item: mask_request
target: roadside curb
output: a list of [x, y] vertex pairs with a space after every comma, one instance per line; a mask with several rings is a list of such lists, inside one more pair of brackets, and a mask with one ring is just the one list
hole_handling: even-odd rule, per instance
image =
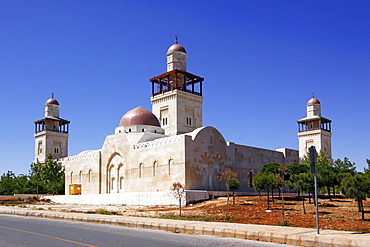
[[347, 247], [370, 246], [370, 234], [360, 234], [352, 232], [347, 232], [327, 230], [322, 230], [320, 235], [316, 234], [316, 230], [307, 228], [281, 227], [274, 226], [254, 225], [231, 223], [209, 222], [171, 220], [152, 218], [118, 216], [89, 214], [73, 213], [53, 211], [40, 212], [29, 210], [0, 209], [0, 214], [34, 217], [73, 221], [89, 223], [103, 224], [139, 228], [145, 229], [160, 230], [181, 234], [204, 235], [242, 239], [300, 246], [340, 247]]

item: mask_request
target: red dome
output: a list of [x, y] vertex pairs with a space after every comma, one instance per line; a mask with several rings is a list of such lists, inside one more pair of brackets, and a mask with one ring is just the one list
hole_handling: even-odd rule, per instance
[[186, 53], [186, 52], [185, 48], [181, 45], [176, 43], [177, 44], [173, 44], [168, 50], [167, 53], [179, 52], [183, 52]]
[[50, 105], [51, 104], [55, 105], [59, 105], [59, 103], [56, 99], [52, 98], [51, 98], [47, 100], [45, 104], [46, 105]]
[[156, 116], [151, 112], [143, 107], [139, 106], [129, 111], [121, 118], [119, 126], [140, 125], [148, 125], [160, 127], [160, 123]]
[[313, 97], [313, 98], [310, 99], [307, 103], [307, 105], [313, 105], [320, 104], [320, 101], [317, 99]]

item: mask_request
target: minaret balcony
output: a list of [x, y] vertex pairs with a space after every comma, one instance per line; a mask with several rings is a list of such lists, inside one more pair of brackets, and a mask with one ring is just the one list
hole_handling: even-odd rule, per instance
[[152, 96], [163, 94], [167, 92], [178, 90], [181, 91], [200, 96], [202, 96], [202, 83], [204, 79], [203, 78], [181, 70], [176, 69], [150, 79], [152, 83]]

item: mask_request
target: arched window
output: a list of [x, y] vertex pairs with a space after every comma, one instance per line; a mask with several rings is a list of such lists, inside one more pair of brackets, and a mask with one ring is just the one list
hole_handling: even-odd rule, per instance
[[171, 162], [173, 162], [173, 160], [171, 157], [168, 161], [168, 175], [171, 175]]
[[88, 175], [88, 182], [91, 182], [92, 178], [92, 172], [93, 171], [89, 170]]
[[115, 178], [113, 176], [111, 179], [111, 191], [115, 190], [114, 189], [114, 182]]
[[70, 183], [73, 184], [73, 172], [71, 172], [70, 177]]
[[142, 176], [142, 168], [143, 164], [141, 162], [139, 165], [139, 178], [143, 177]]
[[123, 178], [121, 175], [120, 180], [120, 189], [122, 189], [123, 185], [124, 176]]
[[157, 176], [156, 175], [156, 163], [158, 162], [154, 161], [153, 164], [153, 177]]
[[82, 183], [82, 171], [80, 171], [79, 174], [79, 183]]

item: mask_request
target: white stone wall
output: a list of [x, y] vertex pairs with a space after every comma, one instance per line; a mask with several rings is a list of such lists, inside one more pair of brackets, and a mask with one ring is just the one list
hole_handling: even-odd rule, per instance
[[91, 151], [86, 151], [79, 154], [79, 155], [67, 157], [60, 160], [64, 166], [65, 170], [65, 192], [68, 196], [69, 192], [69, 184], [81, 184], [81, 194], [93, 194], [100, 193], [100, 189], [99, 191], [101, 181], [100, 172], [100, 150], [93, 150]]
[[[238, 173], [238, 179], [241, 183], [241, 191], [252, 190], [249, 185], [248, 178], [249, 172], [254, 177], [264, 164], [275, 162], [283, 164], [299, 163], [297, 150], [290, 150], [285, 152], [269, 150], [239, 145], [232, 143], [227, 143], [217, 129], [210, 127], [203, 127], [188, 135], [186, 139], [186, 181], [187, 189], [214, 190], [226, 190], [225, 182], [220, 182], [218, 178], [220, 172], [225, 170], [230, 169]], [[290, 156], [285, 157], [285, 154]]]
[[[149, 206], [162, 205], [179, 205], [179, 200], [169, 191], [164, 192], [129, 192], [117, 194], [96, 194], [82, 195], [48, 196], [44, 196], [41, 198], [49, 199], [56, 203], [80, 204], [99, 205], [108, 205], [112, 204], [127, 205], [145, 205]], [[185, 191], [184, 200], [181, 201], [183, 206], [189, 203], [210, 199], [207, 191]]]
[[52, 104], [48, 104], [46, 105], [45, 106], [45, 117], [51, 116], [59, 118], [60, 110], [60, 106], [58, 105]]
[[180, 69], [178, 70], [186, 71], [187, 64], [186, 60], [187, 56], [187, 54], [183, 52], [174, 52], [166, 55], [167, 57], [167, 71], [171, 71], [175, 69]]
[[[160, 120], [161, 126], [165, 131], [165, 135], [174, 135], [191, 132], [198, 128], [202, 126], [202, 108], [203, 96], [196, 95], [178, 90], [173, 91], [167, 92], [161, 95], [157, 95], [151, 98], [152, 106], [152, 111], [155, 116]], [[187, 116], [186, 108], [187, 109], [193, 110], [193, 116]], [[161, 116], [161, 110], [167, 109], [168, 115], [166, 116]], [[191, 125], [187, 124], [186, 117], [193, 117]], [[168, 124], [163, 125], [163, 117], [168, 117]]]
[[248, 180], [249, 175], [254, 177], [264, 164], [274, 162], [285, 164], [298, 162], [298, 152], [294, 150], [283, 149], [276, 151], [244, 146], [226, 142], [222, 135], [214, 127], [202, 127], [190, 133], [160, 138], [150, 141], [138, 143], [130, 143], [129, 133], [120, 133], [107, 136], [101, 150], [84, 152], [76, 156], [69, 157], [62, 160], [66, 170], [66, 190], [68, 195], [68, 184], [82, 183], [82, 195], [95, 194], [118, 194], [137, 193], [168, 192], [174, 182], [181, 182], [187, 190], [215, 191], [226, 190], [225, 181], [219, 181], [218, 177], [220, 172], [229, 169], [238, 172], [238, 178], [241, 183], [241, 191], [253, 191]]
[[[47, 157], [48, 154], [51, 153], [55, 159], [60, 159], [60, 158], [68, 156], [68, 138], [69, 134], [68, 133], [64, 133], [42, 130], [44, 131], [37, 132], [35, 135], [35, 162], [37, 159], [41, 162], [45, 162], [44, 161]], [[42, 151], [43, 152], [39, 153], [39, 144], [40, 140], [42, 144]], [[55, 152], [55, 148], [58, 148], [58, 153]]]
[[318, 153], [322, 149], [327, 155], [330, 160], [332, 156], [331, 149], [331, 132], [325, 131], [320, 129], [318, 130], [306, 131], [300, 132], [298, 133], [299, 141], [299, 156], [301, 160], [303, 159], [304, 155], [308, 153], [308, 148], [313, 145], [316, 149]]

